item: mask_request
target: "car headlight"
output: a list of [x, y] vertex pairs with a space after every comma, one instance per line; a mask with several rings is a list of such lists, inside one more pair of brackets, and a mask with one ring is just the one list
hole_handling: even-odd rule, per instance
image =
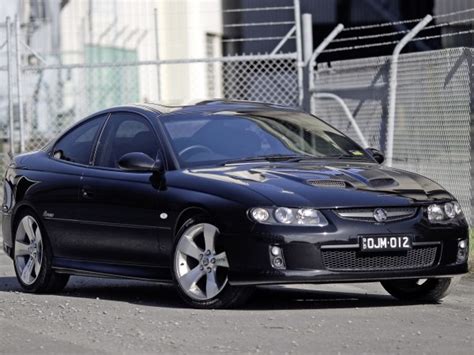
[[428, 217], [429, 221], [434, 223], [439, 222], [448, 221], [453, 219], [457, 216], [462, 214], [461, 208], [458, 202], [449, 202], [442, 204], [435, 204], [429, 205], [427, 209]]
[[311, 226], [317, 226], [322, 227], [328, 225], [328, 221], [321, 212], [316, 209], [310, 208], [291, 208], [285, 207], [269, 208], [258, 207], [250, 209], [249, 216], [256, 222], [264, 224], [281, 224], [288, 225]]

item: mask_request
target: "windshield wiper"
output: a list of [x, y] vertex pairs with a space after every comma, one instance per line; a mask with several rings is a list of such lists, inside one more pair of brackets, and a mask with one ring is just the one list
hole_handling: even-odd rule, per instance
[[363, 155], [360, 155], [360, 156], [344, 153], [337, 155], [333, 155], [327, 156], [327, 158], [332, 159], [344, 159], [346, 158], [364, 160], [367, 158]]
[[267, 161], [271, 162], [278, 161], [298, 161], [299, 159], [303, 159], [307, 156], [295, 155], [273, 154], [271, 155], [266, 155], [240, 158], [228, 160], [223, 162], [222, 165], [250, 162], [257, 161]]

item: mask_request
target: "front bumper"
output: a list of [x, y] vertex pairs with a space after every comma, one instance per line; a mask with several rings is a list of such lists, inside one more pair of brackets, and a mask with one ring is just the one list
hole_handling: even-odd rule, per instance
[[[229, 281], [232, 285], [245, 285], [301, 283], [369, 282], [390, 279], [448, 277], [462, 274], [468, 271], [468, 258], [458, 259], [459, 241], [464, 240], [469, 243], [469, 231], [465, 220], [461, 219], [449, 225], [433, 226], [426, 222], [421, 215], [411, 220], [393, 223], [382, 224], [337, 220], [326, 228], [252, 225], [248, 233], [226, 233], [221, 246], [226, 251], [230, 266]], [[413, 249], [409, 251], [392, 251], [364, 253], [360, 251], [359, 240], [360, 235], [410, 235], [413, 242]], [[270, 248], [275, 245], [282, 249], [285, 263], [285, 269], [275, 269], [270, 260]]]

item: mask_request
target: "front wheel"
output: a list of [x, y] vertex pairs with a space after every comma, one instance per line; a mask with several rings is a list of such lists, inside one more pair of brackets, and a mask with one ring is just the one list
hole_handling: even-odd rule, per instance
[[442, 299], [448, 295], [455, 283], [455, 279], [451, 278], [433, 278], [431, 279], [418, 279], [396, 280], [382, 281], [381, 283], [384, 289], [394, 297], [400, 300], [407, 301], [439, 302]]
[[33, 212], [28, 210], [22, 213], [18, 218], [15, 226], [14, 261], [14, 265], [17, 278], [23, 290], [27, 292], [38, 293], [52, 293], [61, 291], [66, 285], [69, 279], [69, 275], [55, 273], [51, 266], [52, 258], [52, 252], [48, 237], [38, 218]]
[[221, 308], [234, 307], [244, 302], [249, 297], [249, 289], [231, 286], [228, 282], [228, 276], [229, 264], [226, 251], [216, 249], [216, 241], [220, 236], [219, 228], [202, 218], [195, 218], [187, 221], [178, 233], [174, 249], [172, 265], [174, 282], [183, 300], [192, 306], [198, 308]]

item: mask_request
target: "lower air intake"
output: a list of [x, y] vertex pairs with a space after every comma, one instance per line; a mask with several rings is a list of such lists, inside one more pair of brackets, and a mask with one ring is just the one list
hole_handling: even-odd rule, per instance
[[323, 264], [327, 270], [336, 271], [355, 272], [378, 271], [403, 270], [421, 269], [432, 267], [435, 261], [438, 247], [434, 246], [429, 247], [420, 247], [405, 251], [393, 253], [377, 254], [364, 253], [354, 250], [321, 250], [322, 260]]

